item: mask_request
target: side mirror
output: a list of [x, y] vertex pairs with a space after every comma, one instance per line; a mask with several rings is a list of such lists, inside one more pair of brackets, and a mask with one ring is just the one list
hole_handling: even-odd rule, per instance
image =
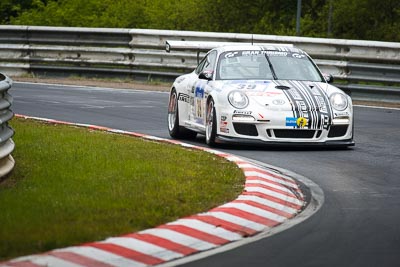
[[324, 78], [325, 78], [326, 82], [330, 84], [333, 83], [334, 79], [334, 77], [330, 74], [323, 74]]
[[206, 71], [203, 71], [200, 73], [198, 77], [200, 78], [198, 79], [203, 79], [208, 81], [212, 80], [213, 76], [213, 71], [208, 70], [204, 70]]

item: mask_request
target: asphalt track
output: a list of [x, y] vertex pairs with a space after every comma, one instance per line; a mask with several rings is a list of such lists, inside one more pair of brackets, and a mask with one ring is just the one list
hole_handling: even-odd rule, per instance
[[[243, 246], [185, 264], [185, 266], [377, 266], [400, 266], [400, 179], [398, 169], [400, 165], [400, 110], [355, 107], [355, 147], [347, 150], [319, 149], [284, 149], [264, 147], [234, 146], [223, 146], [220, 150], [287, 169], [309, 178], [323, 189], [325, 196], [325, 203], [319, 211], [307, 220], [283, 232]], [[167, 93], [113, 89], [100, 89], [15, 83], [10, 92], [14, 97], [13, 112], [20, 114], [74, 122], [92, 124], [168, 138], [166, 122]], [[204, 145], [204, 138], [200, 137], [194, 142], [199, 145]]]

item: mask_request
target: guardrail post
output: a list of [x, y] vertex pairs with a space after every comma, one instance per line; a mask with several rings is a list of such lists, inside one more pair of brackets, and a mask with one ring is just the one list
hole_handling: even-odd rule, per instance
[[8, 94], [8, 90], [12, 87], [12, 80], [8, 77], [0, 73], [0, 92], [1, 96], [0, 101], [0, 125], [1, 123], [0, 132], [0, 180], [5, 176], [11, 172], [14, 168], [15, 162], [11, 154], [14, 149], [15, 145], [11, 138], [14, 134], [14, 130], [8, 125], [8, 121], [11, 120], [14, 115], [10, 108], [12, 104], [12, 97]]

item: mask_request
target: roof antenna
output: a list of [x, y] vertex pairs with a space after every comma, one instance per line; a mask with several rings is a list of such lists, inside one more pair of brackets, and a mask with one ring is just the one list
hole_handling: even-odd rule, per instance
[[252, 34], [251, 43], [253, 47], [254, 44], [254, 37], [253, 39], [254, 34]]

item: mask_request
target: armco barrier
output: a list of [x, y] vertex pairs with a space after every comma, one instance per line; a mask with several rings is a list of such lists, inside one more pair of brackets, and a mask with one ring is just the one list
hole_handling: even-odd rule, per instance
[[1, 95], [0, 102], [0, 126], [1, 124], [0, 133], [0, 179], [6, 175], [11, 172], [14, 167], [15, 163], [13, 158], [11, 154], [15, 146], [13, 141], [11, 138], [15, 132], [8, 125], [8, 121], [12, 118], [14, 114], [10, 109], [12, 102], [12, 96], [8, 94], [8, 90], [10, 89], [12, 84], [12, 80], [8, 77], [0, 73], [0, 91]]
[[400, 103], [400, 43], [387, 42], [331, 39], [287, 36], [181, 31], [137, 29], [80, 28], [62, 27], [19, 26], [0, 26], [0, 71], [15, 75], [27, 73], [68, 75], [72, 74], [85, 75], [131, 77], [143, 79], [152, 79], [171, 80], [183, 73], [192, 70], [197, 64], [197, 50], [188, 50], [165, 52], [165, 45], [167, 40], [178, 41], [207, 41], [257, 43], [290, 43], [304, 50], [313, 57], [322, 71], [333, 75], [335, 79], [335, 84], [345, 90], [351, 92], [355, 99], [395, 101]]

